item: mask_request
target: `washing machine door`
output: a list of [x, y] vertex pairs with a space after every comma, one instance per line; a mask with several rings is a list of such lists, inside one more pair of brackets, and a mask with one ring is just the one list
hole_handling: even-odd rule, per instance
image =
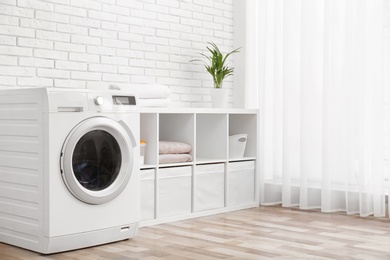
[[61, 156], [61, 171], [62, 177], [69, 191], [78, 199], [89, 204], [102, 204], [112, 200], [120, 194], [127, 185], [132, 173], [133, 165], [133, 155], [132, 150], [135, 145], [132, 134], [125, 124], [121, 123], [109, 118], [101, 117], [94, 117], [81, 122], [75, 127], [68, 136], [63, 146]]

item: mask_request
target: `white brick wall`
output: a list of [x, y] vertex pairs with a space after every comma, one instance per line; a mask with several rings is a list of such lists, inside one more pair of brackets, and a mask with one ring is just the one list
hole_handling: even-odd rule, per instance
[[[31, 87], [43, 86], [56, 87], [83, 88], [106, 87], [113, 83], [125, 86], [129, 83], [159, 83], [169, 85], [174, 106], [210, 107], [209, 89], [212, 85], [211, 78], [201, 64], [193, 64], [188, 61], [194, 58], [199, 58], [198, 52], [206, 53], [205, 48], [207, 42], [212, 41], [219, 45], [222, 51], [230, 51], [233, 47], [233, 0], [62, 0], [0, 0], [0, 88]], [[232, 94], [233, 80], [230, 76], [223, 85], [230, 90], [230, 107], [233, 101]]]

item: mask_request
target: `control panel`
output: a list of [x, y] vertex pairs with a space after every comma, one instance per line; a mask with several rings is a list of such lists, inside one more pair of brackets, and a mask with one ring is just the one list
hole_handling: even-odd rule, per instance
[[116, 91], [114, 90], [105, 92], [90, 90], [63, 90], [59, 91], [55, 89], [49, 89], [49, 106], [50, 111], [59, 112], [78, 112], [95, 111], [99, 112], [120, 111], [133, 111], [137, 109], [137, 99], [136, 95], [123, 91]]

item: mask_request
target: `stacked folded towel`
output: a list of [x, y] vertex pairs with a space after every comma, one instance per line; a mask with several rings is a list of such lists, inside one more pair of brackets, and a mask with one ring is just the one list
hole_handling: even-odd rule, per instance
[[187, 144], [188, 143], [169, 141], [160, 141], [159, 144], [159, 163], [161, 164], [174, 163], [186, 162], [190, 162], [192, 161], [192, 157], [189, 153], [193, 150], [192, 149], [191, 145]]
[[138, 105], [142, 107], [166, 107], [170, 105], [171, 101], [169, 98], [171, 93], [169, 87], [165, 85], [159, 84], [131, 84], [128, 88], [138, 93]]

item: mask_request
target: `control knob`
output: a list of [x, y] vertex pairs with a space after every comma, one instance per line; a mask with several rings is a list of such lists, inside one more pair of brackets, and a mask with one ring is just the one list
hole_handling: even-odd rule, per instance
[[95, 98], [94, 101], [96, 105], [101, 106], [104, 104], [104, 98], [100, 96], [99, 96]]

